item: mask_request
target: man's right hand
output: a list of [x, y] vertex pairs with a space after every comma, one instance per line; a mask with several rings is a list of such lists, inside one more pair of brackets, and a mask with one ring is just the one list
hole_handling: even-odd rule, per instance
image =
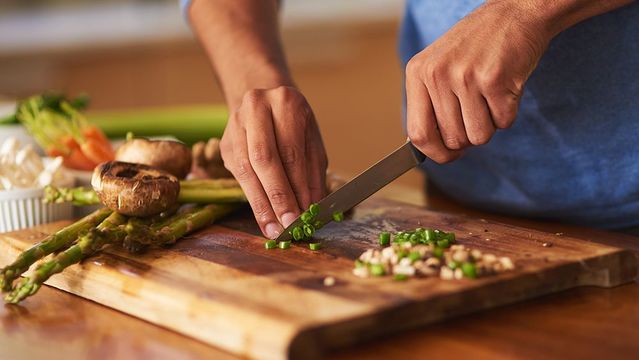
[[321, 136], [311, 108], [302, 94], [295, 87], [281, 86], [270, 89], [256, 89], [248, 91], [243, 97], [240, 105], [231, 115], [226, 129], [220, 143], [220, 148], [225, 167], [233, 174], [240, 184], [247, 197], [262, 232], [267, 238], [276, 238], [304, 209], [324, 196], [327, 159]]

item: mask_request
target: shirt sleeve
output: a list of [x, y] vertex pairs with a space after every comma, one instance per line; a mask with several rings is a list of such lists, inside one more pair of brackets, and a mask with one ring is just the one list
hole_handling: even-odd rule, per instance
[[192, 0], [180, 0], [180, 5], [182, 13], [187, 22], [188, 22], [188, 11], [191, 4]]

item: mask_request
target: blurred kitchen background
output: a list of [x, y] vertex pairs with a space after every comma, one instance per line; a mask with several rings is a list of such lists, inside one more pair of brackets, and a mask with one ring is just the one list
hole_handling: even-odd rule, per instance
[[[66, 0], [3, 0], [0, 4], [0, 96], [7, 98], [21, 98], [47, 90], [58, 90], [73, 96], [83, 92], [91, 96], [91, 110], [111, 110], [167, 106], [223, 103], [223, 98], [205, 55], [191, 33], [176, 0], [108, 0], [96, 1]], [[299, 85], [313, 107], [323, 133], [330, 159], [330, 168], [347, 176], [354, 175], [402, 143], [405, 137], [401, 124], [402, 70], [397, 55], [397, 33], [404, 4], [402, 0], [284, 0], [282, 11], [282, 33], [291, 69]], [[414, 171], [401, 178], [390, 191], [394, 197], [412, 202], [421, 203], [422, 176]]]

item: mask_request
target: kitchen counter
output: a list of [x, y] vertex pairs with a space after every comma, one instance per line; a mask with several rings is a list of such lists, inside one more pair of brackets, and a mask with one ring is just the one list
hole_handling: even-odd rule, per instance
[[[421, 328], [337, 351], [330, 357], [339, 359], [434, 358], [480, 358], [501, 359], [524, 358], [564, 359], [569, 358], [603, 358], [626, 359], [635, 358], [639, 348], [639, 281], [610, 289], [580, 288]], [[0, 338], [0, 359], [30, 359], [39, 358], [72, 360], [77, 359], [119, 359], [140, 358], [167, 359], [234, 358], [232, 355], [181, 335], [69, 294], [45, 286], [37, 296], [27, 299], [22, 306], [4, 306], [0, 308], [0, 318], [3, 334]], [[590, 230], [555, 224], [498, 218], [502, 222], [517, 224], [569, 235]], [[435, 195], [428, 198], [429, 208], [477, 214]], [[639, 237], [637, 243], [613, 244], [623, 245], [639, 254]], [[496, 218], [487, 214], [480, 214], [486, 218]]]

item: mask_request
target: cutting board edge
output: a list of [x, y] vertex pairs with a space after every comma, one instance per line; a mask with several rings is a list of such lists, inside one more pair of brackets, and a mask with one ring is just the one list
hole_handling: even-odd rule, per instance
[[[487, 297], [475, 306], [456, 311], [455, 306], [450, 306], [450, 301], [445, 298], [445, 294], [431, 299], [435, 299], [446, 304], [444, 312], [426, 319], [409, 314], [408, 321], [399, 326], [392, 327], [398, 322], [381, 320], [376, 322], [369, 314], [324, 324], [306, 327], [300, 330], [292, 340], [288, 349], [288, 358], [317, 358], [332, 350], [365, 342], [373, 339], [426, 325], [431, 325], [441, 321], [453, 319], [479, 312], [488, 309], [493, 309], [510, 305], [526, 300], [532, 300], [549, 295], [581, 287], [591, 286], [609, 288], [629, 283], [637, 279], [639, 268], [639, 262], [633, 252], [623, 249], [616, 249], [610, 246], [614, 250], [602, 257], [592, 257], [584, 260], [586, 264], [565, 263], [557, 266], [555, 271], [559, 272], [564, 268], [573, 268], [579, 265], [599, 265], [595, 263], [605, 262], [608, 257], [619, 258], [619, 266], [615, 269], [612, 280], [609, 278], [611, 269], [604, 266], [598, 269], [593, 266], [591, 270], [594, 277], [587, 277], [576, 275], [573, 282], [567, 282], [554, 287], [547, 287], [543, 290], [539, 290], [539, 284], [530, 285], [529, 290], [535, 290], [536, 295], [532, 296], [528, 295], [521, 289], [508, 289], [509, 282], [492, 281], [491, 286], [502, 287], [501, 291], [509, 290], [508, 296], [501, 296], [498, 301], [485, 304], [491, 299]], [[398, 312], [413, 312], [425, 305], [420, 302], [407, 302], [399, 307], [388, 307], [373, 315], [377, 317], [398, 319]], [[476, 287], [457, 294], [463, 295], [478, 290], [485, 290], [485, 288]], [[530, 277], [536, 277], [536, 273], [532, 271], [524, 273]], [[337, 331], [338, 335], [326, 334], [326, 330]], [[345, 335], [355, 333], [359, 336], [350, 338]], [[625, 270], [624, 262], [629, 262], [631, 266]], [[339, 341], [324, 340], [328, 336]], [[380, 329], [383, 331], [371, 331], [371, 329]], [[380, 326], [371, 326], [371, 321], [375, 324]], [[528, 283], [520, 280], [520, 284]], [[576, 274], [580, 273], [575, 269]]]

